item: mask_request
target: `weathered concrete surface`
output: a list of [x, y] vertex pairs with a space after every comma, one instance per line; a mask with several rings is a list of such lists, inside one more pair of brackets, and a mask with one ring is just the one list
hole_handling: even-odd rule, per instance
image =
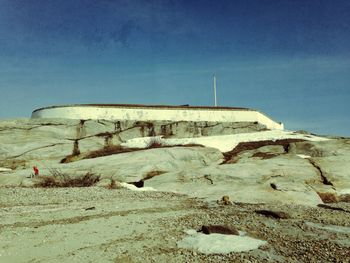
[[192, 122], [214, 122], [218, 121], [222, 123], [235, 121], [236, 122], [255, 122], [263, 124], [269, 129], [283, 130], [283, 124], [276, 122], [258, 111], [250, 109], [222, 107], [202, 107], [180, 106], [168, 106], [124, 105], [106, 105], [100, 104], [98, 105], [86, 104], [84, 105], [75, 105], [55, 106], [43, 108], [36, 110], [32, 113], [32, 118], [56, 118], [79, 119], [90, 119], [97, 120], [101, 119], [110, 120], [116, 120], [159, 121], [163, 121], [165, 120], [175, 122], [183, 121]]

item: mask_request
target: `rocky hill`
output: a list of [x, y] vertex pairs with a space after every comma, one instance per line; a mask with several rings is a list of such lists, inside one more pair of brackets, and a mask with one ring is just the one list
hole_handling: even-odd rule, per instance
[[[22, 204], [26, 206], [38, 203], [39, 207], [29, 208], [34, 213], [38, 213], [40, 207], [53, 206], [56, 201], [60, 204], [53, 209], [64, 209], [65, 200], [57, 201], [59, 191], [45, 188], [40, 190], [42, 186], [53, 187], [52, 180], [81, 178], [87, 175], [97, 178], [91, 198], [101, 200], [90, 203], [87, 198], [80, 200], [75, 188], [64, 188], [69, 200], [84, 206], [99, 207], [102, 203], [110, 213], [122, 213], [124, 208], [115, 212], [109, 204], [113, 198], [108, 189], [115, 189], [125, 194], [128, 189], [135, 190], [136, 198], [152, 200], [165, 197], [163, 201], [155, 202], [154, 206], [160, 208], [159, 212], [171, 213], [162, 209], [174, 202], [173, 207], [181, 207], [175, 221], [189, 213], [201, 210], [205, 217], [181, 227], [173, 233], [175, 239], [166, 245], [177, 250], [164, 252], [167, 256], [159, 257], [159, 251], [147, 254], [150, 261], [170, 258], [202, 262], [214, 260], [209, 256], [197, 257], [203, 250], [193, 248], [195, 252], [187, 255], [189, 241], [179, 241], [186, 227], [191, 228], [207, 223], [224, 223], [225, 215], [236, 213], [242, 221], [246, 213], [253, 213], [257, 208], [282, 209], [288, 207], [287, 215], [295, 220], [289, 225], [305, 224], [307, 210], [312, 208], [325, 222], [308, 221], [308, 229], [322, 229], [328, 233], [321, 238], [316, 235], [310, 239], [320, 242], [336, 232], [340, 235], [333, 240], [338, 247], [326, 246], [340, 257], [327, 256], [318, 258], [339, 262], [348, 256], [342, 253], [350, 244], [344, 241], [349, 237], [350, 167], [350, 139], [345, 138], [316, 136], [305, 132], [269, 131], [262, 125], [255, 123], [146, 122], [87, 120], [37, 119], [0, 121], [0, 181], [1, 191], [0, 208], [5, 216], [0, 226], [0, 231], [15, 239], [8, 227], [15, 224], [30, 228], [41, 227], [42, 217], [19, 219], [23, 211], [14, 211], [16, 205]], [[271, 239], [258, 229], [260, 222], [267, 227], [267, 232], [273, 231], [268, 220], [254, 219], [252, 225], [235, 220], [230, 223], [257, 237], [268, 241], [267, 251], [261, 254], [253, 252], [258, 248], [248, 248], [249, 254], [230, 254], [216, 260], [241, 260], [308, 261], [308, 253], [299, 258], [296, 246], [288, 253], [283, 250], [286, 246], [277, 245], [277, 239]], [[82, 223], [83, 218], [77, 219], [77, 215], [66, 215], [53, 212], [61, 224]], [[114, 257], [131, 262], [143, 259], [128, 252], [124, 258], [114, 251]], [[333, 221], [332, 216], [322, 211], [328, 209], [339, 212], [338, 221]], [[36, 201], [28, 195], [37, 195], [38, 191], [49, 199]], [[33, 166], [39, 167], [39, 175], [32, 178]], [[151, 224], [144, 212], [140, 212], [146, 225]], [[120, 204], [125, 207], [132, 197], [128, 196]], [[296, 243], [297, 236], [290, 233], [289, 240]], [[151, 190], [143, 198], [140, 191]], [[220, 207], [220, 211], [217, 217], [212, 214]], [[7, 240], [0, 240], [3, 250]], [[112, 255], [107, 253], [105, 258], [108, 262]], [[18, 262], [30, 262], [22, 259], [17, 257]], [[79, 209], [75, 205], [67, 210]], [[66, 257], [63, 261], [70, 261], [72, 257]], [[166, 220], [162, 214], [158, 220]], [[336, 229], [332, 233], [327, 227]], [[103, 208], [98, 214], [105, 214]], [[28, 234], [26, 238], [36, 239]], [[178, 248], [183, 254], [177, 255]], [[26, 198], [33, 201], [27, 204]], [[197, 238], [194, 234], [189, 240]], [[44, 253], [42, 259], [49, 257]], [[136, 211], [144, 206], [140, 204]], [[5, 253], [9, 259], [15, 259]], [[290, 209], [297, 209], [291, 214]], [[277, 229], [283, 227], [278, 223]], [[102, 241], [96, 245], [102, 246]], [[143, 228], [142, 233], [148, 232]], [[217, 252], [213, 254], [226, 254]]]
[[[89, 172], [97, 174], [106, 179], [113, 179], [120, 182], [136, 182], [143, 181], [145, 186], [149, 186], [162, 191], [170, 191], [215, 200], [226, 194], [234, 201], [254, 203], [261, 202], [278, 202], [316, 205], [328, 198], [336, 200], [348, 200], [350, 192], [350, 139], [329, 139], [302, 133], [279, 131], [266, 131], [265, 127], [255, 123], [212, 123], [180, 122], [176, 123], [156, 122], [89, 121], [48, 119], [0, 121], [0, 167], [12, 169], [1, 173], [0, 183], [4, 185], [30, 185], [31, 180], [26, 178], [32, 171], [32, 166], [38, 166], [42, 174], [49, 175], [52, 168], [74, 176]], [[151, 177], [150, 174], [160, 174]]]

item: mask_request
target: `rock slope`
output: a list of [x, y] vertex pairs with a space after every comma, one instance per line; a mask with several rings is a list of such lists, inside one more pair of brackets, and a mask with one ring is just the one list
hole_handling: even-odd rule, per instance
[[350, 140], [343, 138], [328, 139], [304, 133], [281, 131], [267, 131], [259, 125], [254, 123], [211, 124], [207, 123], [168, 123], [112, 122], [108, 121], [40, 119], [4, 121], [0, 122], [0, 183], [7, 186], [33, 186], [33, 179], [26, 178], [32, 173], [32, 165], [38, 165], [41, 175], [48, 176], [55, 170], [75, 177], [88, 172], [99, 175], [102, 179], [133, 183], [142, 182], [142, 185], [161, 191], [180, 193], [209, 200], [217, 200], [227, 194], [234, 202], [261, 203], [293, 203], [313, 206], [325, 202], [348, 201], [350, 192], [350, 171], [349, 167], [350, 151]]
[[[77, 120], [18, 120], [0, 121], [0, 262], [348, 262], [350, 247], [350, 139], [318, 137], [304, 132], [270, 131], [254, 123], [159, 123]], [[229, 236], [216, 232], [206, 235], [202, 229], [231, 229], [234, 234]], [[72, 181], [75, 186], [89, 185], [87, 181], [78, 181], [86, 177], [92, 184], [99, 181], [91, 187], [72, 187]], [[39, 166], [39, 176], [31, 177], [33, 165]], [[55, 180], [62, 180], [64, 187], [52, 187]]]

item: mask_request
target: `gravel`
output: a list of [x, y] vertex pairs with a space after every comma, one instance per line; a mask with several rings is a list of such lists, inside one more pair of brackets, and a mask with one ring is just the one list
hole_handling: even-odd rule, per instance
[[[344, 211], [313, 207], [290, 205], [252, 204], [235, 204], [222, 206], [207, 203], [202, 200], [165, 192], [135, 192], [124, 189], [111, 190], [100, 187], [91, 187], [87, 188], [0, 188], [0, 262], [29, 262], [33, 260], [49, 262], [70, 262], [74, 261], [93, 262], [350, 262], [350, 234], [345, 231], [331, 232], [332, 227], [350, 227], [350, 213]], [[206, 255], [199, 252], [177, 248], [177, 242], [186, 236], [185, 229], [199, 229], [203, 225], [229, 225], [249, 236], [267, 241], [267, 244], [257, 249], [242, 253], [216, 254]], [[290, 217], [286, 219], [276, 219], [255, 213], [256, 210], [272, 210], [287, 213]], [[350, 212], [350, 203], [331, 204]], [[85, 210], [91, 207], [96, 209]], [[318, 228], [311, 226], [317, 224]]]

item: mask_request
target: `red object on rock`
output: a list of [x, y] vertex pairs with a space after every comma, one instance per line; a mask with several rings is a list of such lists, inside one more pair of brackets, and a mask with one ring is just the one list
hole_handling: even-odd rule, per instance
[[35, 176], [39, 175], [39, 170], [37, 166], [33, 166], [34, 174]]

